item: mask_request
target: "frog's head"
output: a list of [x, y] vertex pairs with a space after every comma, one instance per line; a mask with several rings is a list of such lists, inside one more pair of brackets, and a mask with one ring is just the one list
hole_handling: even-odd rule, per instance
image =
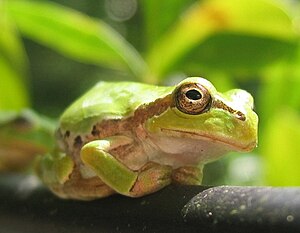
[[201, 78], [187, 78], [177, 85], [171, 95], [171, 107], [159, 115], [148, 120], [147, 127], [150, 132], [159, 133], [160, 136], [166, 136], [176, 138], [188, 138], [203, 142], [215, 143], [231, 148], [228, 150], [245, 151], [250, 151], [257, 145], [257, 132], [258, 118], [256, 114], [253, 110], [253, 98], [249, 93], [243, 90], [236, 89], [223, 93], [219, 93], [211, 83], [205, 79]]

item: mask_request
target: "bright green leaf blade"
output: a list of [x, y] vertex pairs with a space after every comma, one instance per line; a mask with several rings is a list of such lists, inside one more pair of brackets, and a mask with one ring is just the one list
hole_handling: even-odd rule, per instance
[[269, 67], [263, 71], [262, 75], [262, 85], [258, 93], [258, 111], [263, 113], [260, 118], [263, 127], [269, 120], [269, 116], [273, 115], [279, 108], [284, 107], [289, 107], [295, 109], [300, 109], [300, 40], [298, 45], [295, 49], [295, 55], [291, 59], [284, 62], [280, 62]]
[[3, 110], [18, 110], [28, 106], [28, 94], [24, 85], [22, 81], [22, 78], [19, 73], [17, 73], [15, 68], [11, 66], [11, 65], [0, 53], [0, 75], [1, 79], [0, 92], [0, 109]]
[[27, 72], [27, 58], [25, 54], [25, 51], [22, 44], [19, 36], [16, 31], [14, 27], [13, 22], [11, 22], [6, 10], [6, 1], [0, 1], [0, 26], [1, 30], [0, 37], [0, 53], [10, 64], [17, 71], [25, 77], [25, 76]]
[[186, 1], [178, 0], [163, 0], [165, 1], [157, 0], [141, 0], [139, 2], [143, 13], [144, 33], [144, 40], [148, 47], [153, 45], [165, 32], [173, 23], [177, 21], [179, 17], [181, 17], [182, 10], [189, 7], [194, 0], [184, 0]]
[[293, 40], [296, 36], [291, 19], [281, 7], [273, 2], [266, 0], [242, 0], [238, 1], [232, 0], [213, 0], [211, 1], [205, 1], [194, 5], [169, 32], [165, 34], [163, 38], [153, 47], [148, 56], [148, 61], [151, 72], [150, 76], [161, 78], [172, 66], [209, 37], [217, 33], [224, 32], [231, 32], [261, 37], [265, 37], [282, 40]]
[[268, 185], [285, 186], [300, 186], [300, 171], [299, 167], [300, 161], [300, 146], [299, 142], [300, 134], [300, 117], [294, 110], [286, 108], [279, 111], [270, 118], [268, 126], [264, 133], [260, 144], [260, 148], [264, 157], [266, 165], [266, 180]]
[[1, 30], [0, 37], [0, 100], [0, 110], [10, 110], [12, 109], [17, 110], [28, 106], [28, 94], [25, 87], [25, 82], [27, 63], [25, 53], [19, 38], [15, 31], [9, 18], [6, 13], [5, 9], [5, 2], [1, 1], [0, 4], [0, 26]]
[[146, 66], [143, 60], [134, 48], [130, 45], [116, 32], [102, 21], [93, 19], [76, 11], [50, 2], [41, 1], [7, 1], [9, 13], [22, 33], [28, 37], [38, 42], [50, 47], [63, 54], [79, 61], [121, 69], [128, 71], [128, 68], [136, 77], [141, 78], [145, 72]]
[[242, 34], [232, 33], [219, 33], [210, 37], [190, 52], [188, 52], [183, 60], [176, 68], [182, 70], [186, 73], [194, 73], [205, 72], [206, 69], [216, 70], [233, 74], [247, 74], [249, 77], [255, 75], [267, 66], [283, 60], [288, 60], [295, 55], [297, 46], [296, 42], [263, 37], [251, 36]]

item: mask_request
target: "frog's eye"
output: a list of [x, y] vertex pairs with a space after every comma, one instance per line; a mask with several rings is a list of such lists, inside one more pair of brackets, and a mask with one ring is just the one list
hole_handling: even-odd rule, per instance
[[208, 90], [203, 86], [197, 83], [187, 83], [180, 86], [175, 89], [174, 99], [175, 105], [180, 111], [187, 114], [196, 115], [208, 111], [209, 108], [211, 103], [211, 96]]

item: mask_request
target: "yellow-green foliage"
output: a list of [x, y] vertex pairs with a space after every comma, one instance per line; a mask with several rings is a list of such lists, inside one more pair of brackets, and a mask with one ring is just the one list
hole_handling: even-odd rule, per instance
[[[260, 158], [263, 171], [259, 181], [253, 179], [253, 183], [260, 183], [276, 185], [300, 185], [300, 173], [298, 168], [300, 149], [299, 145], [300, 137], [299, 119], [300, 99], [300, 42], [299, 38], [300, 26], [300, 6], [297, 1], [263, 0], [208, 0], [204, 1], [158, 0], [150, 1], [146, 0], [134, 1], [138, 6], [131, 6], [127, 9], [138, 9], [130, 20], [121, 22], [104, 13], [101, 18], [91, 17], [84, 13], [50, 1], [18, 0], [20, 1], [2, 0], [0, 6], [0, 110], [18, 110], [30, 105], [29, 96], [31, 96], [29, 67], [38, 67], [40, 64], [28, 63], [27, 54], [31, 55], [30, 45], [24, 49], [22, 38], [23, 37], [52, 50], [70, 60], [91, 65], [97, 68], [94, 75], [110, 80], [128, 79], [157, 84], [171, 82], [183, 76], [203, 76], [213, 82], [220, 92], [233, 87], [240, 87], [246, 89], [254, 95], [256, 108], [260, 119], [259, 147], [249, 156]], [[44, 85], [43, 92], [47, 93], [47, 97], [56, 96], [56, 92], [63, 92], [68, 85], [74, 87], [74, 95], [78, 95], [75, 89], [92, 77], [83, 73], [80, 82], [74, 80], [72, 70], [67, 65], [56, 63], [57, 58], [48, 60], [41, 55], [40, 60], [50, 64], [45, 72], [54, 80]], [[66, 72], [64, 83], [60, 82], [52, 72], [57, 69]], [[46, 100], [36, 108], [52, 105]], [[62, 99], [56, 99], [57, 105], [66, 106]], [[108, 7], [102, 4], [98, 11], [107, 11]], [[235, 156], [223, 162], [225, 164], [234, 162]], [[93, 6], [91, 2], [86, 1], [80, 6]], [[248, 173], [248, 183], [256, 175]], [[229, 177], [222, 173], [221, 177]]]

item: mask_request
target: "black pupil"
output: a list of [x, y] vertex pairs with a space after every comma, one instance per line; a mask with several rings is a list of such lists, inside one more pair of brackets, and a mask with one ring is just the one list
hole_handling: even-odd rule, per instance
[[192, 100], [197, 100], [201, 99], [202, 96], [200, 92], [196, 90], [190, 90], [188, 91], [187, 91], [185, 95], [186, 95], [186, 97]]

